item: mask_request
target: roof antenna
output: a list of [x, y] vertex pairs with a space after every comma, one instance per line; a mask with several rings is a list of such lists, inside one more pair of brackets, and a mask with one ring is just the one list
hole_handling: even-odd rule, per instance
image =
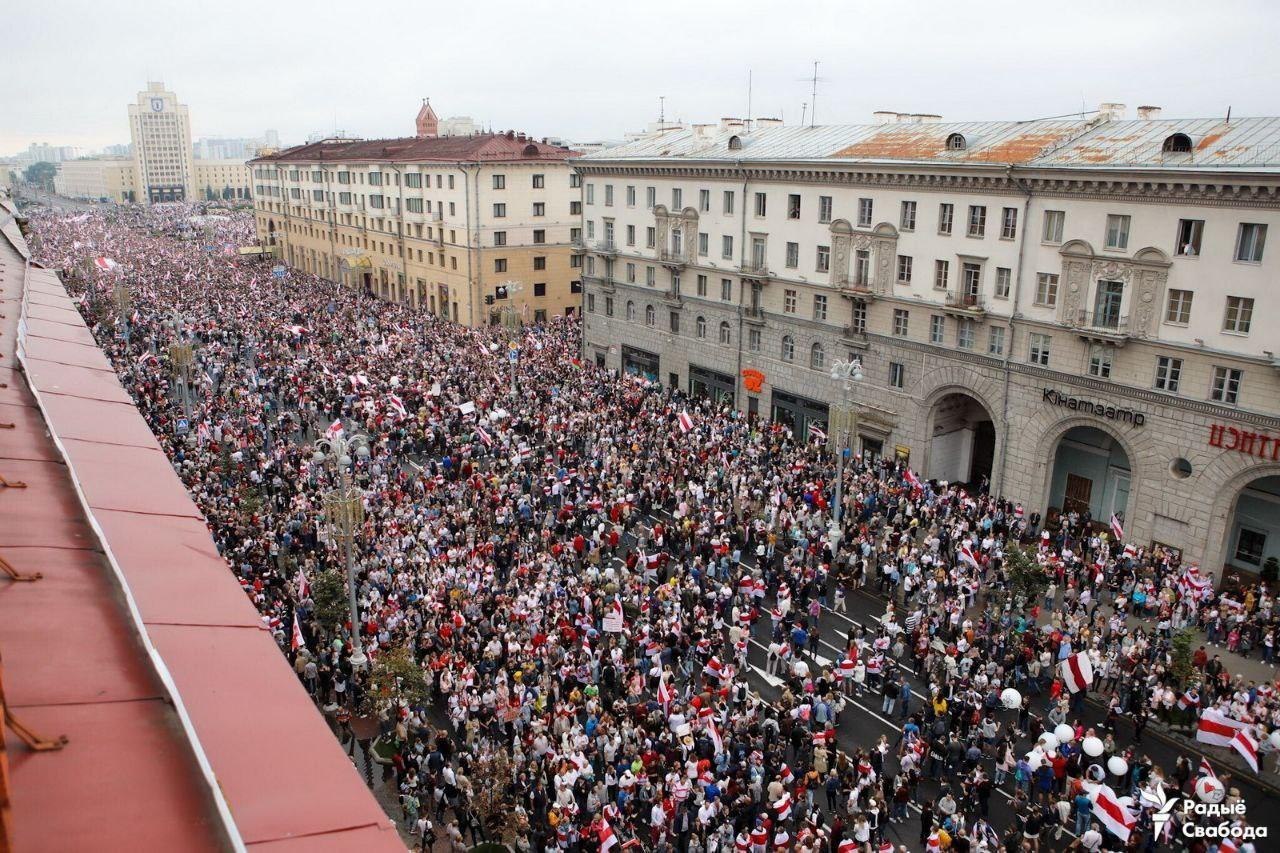
[[802, 110], [800, 126], [803, 127], [805, 124], [805, 118], [808, 106], [807, 101], [802, 104]]
[[818, 79], [818, 61], [814, 61], [814, 71], [812, 81], [812, 94], [811, 98], [812, 108], [810, 112], [810, 126], [812, 127], [816, 121], [816, 98]]
[[1226, 116], [1225, 123], [1228, 124], [1230, 123], [1231, 110], [1231, 106], [1229, 104]]
[[751, 129], [752, 115], [752, 79], [753, 73], [752, 69], [749, 69], [748, 78], [748, 97], [747, 104], [746, 127], [749, 133]]
[[665, 129], [665, 96], [659, 96], [660, 104], [659, 131], [660, 132]]

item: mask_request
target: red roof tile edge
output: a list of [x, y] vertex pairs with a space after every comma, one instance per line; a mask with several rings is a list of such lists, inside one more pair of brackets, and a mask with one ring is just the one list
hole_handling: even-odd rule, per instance
[[[28, 313], [30, 272], [34, 267], [28, 258], [22, 272], [22, 296], [15, 355], [27, 378], [27, 383], [48, 429], [50, 438], [67, 467], [68, 475], [86, 520], [102, 548], [104, 557], [110, 566], [125, 602], [129, 618], [182, 727], [212, 803], [232, 848], [237, 851], [246, 851], [263, 843], [290, 840], [291, 834], [272, 839], [257, 838], [247, 842], [237, 824], [210, 757], [202, 744], [199, 733], [173, 675], [149, 631], [123, 568], [112, 549], [110, 540], [95, 514], [67, 447], [60, 435], [44, 394], [33, 379], [27, 351]], [[335, 827], [327, 832], [347, 833], [360, 829], [377, 829], [382, 843], [364, 849], [404, 849], [390, 819], [386, 818], [352, 767], [353, 790], [357, 784], [382, 820], [354, 826]], [[25, 246], [19, 252], [26, 256]], [[330, 745], [337, 748], [336, 739]]]
[[[29, 386], [49, 430], [50, 438], [67, 466], [68, 474], [85, 517], [103, 549], [104, 555], [117, 580], [135, 630], [178, 716], [222, 825], [233, 848], [237, 851], [247, 851], [206, 753], [166, 664], [152, 642], [128, 583], [104, 533], [89, 504], [61, 437], [57, 434], [41, 389], [34, 382], [28, 381]], [[22, 296], [16, 352], [18, 361], [29, 379], [31, 372], [26, 352], [27, 320], [30, 290], [28, 286], [31, 263], [28, 258], [22, 272]]]

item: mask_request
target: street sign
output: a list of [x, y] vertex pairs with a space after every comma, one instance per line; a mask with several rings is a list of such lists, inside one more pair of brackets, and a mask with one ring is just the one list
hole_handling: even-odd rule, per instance
[[277, 265], [272, 268], [272, 276], [276, 279], [284, 279], [287, 275], [287, 270], [285, 266], [281, 265]]
[[189, 420], [182, 418], [177, 420], [175, 427], [176, 434], [181, 435], [186, 435], [189, 431]]
[[519, 354], [518, 350], [511, 350], [508, 354], [508, 359], [510, 363], [517, 363], [519, 359]]

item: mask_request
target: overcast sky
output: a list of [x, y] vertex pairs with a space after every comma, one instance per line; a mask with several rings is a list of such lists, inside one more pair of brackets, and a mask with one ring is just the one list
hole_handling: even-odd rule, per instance
[[1106, 101], [1163, 106], [1165, 117], [1236, 115], [1280, 115], [1280, 3], [1275, 0], [1162, 0], [1076, 0], [1072, 3], [908, 0], [904, 2], [737, 0], [553, 3], [538, 0], [461, 2], [243, 0], [50, 0], [10, 4], [4, 15], [7, 85], [0, 89], [0, 153], [13, 154], [34, 141], [91, 148], [129, 140], [126, 107], [148, 80], [162, 80], [190, 107], [193, 136], [256, 136], [273, 127], [287, 144], [335, 127], [363, 137], [411, 135], [420, 99], [428, 95], [440, 116], [468, 115], [487, 126], [584, 141], [615, 138], [657, 119], [662, 95], [668, 117], [702, 122], [746, 113], [748, 70], [754, 71], [753, 113], [797, 123], [810, 94], [814, 60], [819, 61], [818, 123], [866, 123], [875, 109], [941, 113], [945, 119], [1023, 119], [1063, 114]]

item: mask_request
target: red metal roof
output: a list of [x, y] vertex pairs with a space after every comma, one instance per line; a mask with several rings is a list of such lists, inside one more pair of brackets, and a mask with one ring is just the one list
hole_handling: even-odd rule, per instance
[[[15, 426], [0, 433], [0, 477], [27, 482], [27, 489], [0, 489], [0, 553], [18, 570], [45, 574], [37, 583], [0, 582], [0, 636], [6, 700], [27, 725], [47, 736], [68, 735], [69, 743], [61, 751], [34, 753], [6, 731], [11, 783], [13, 847], [20, 850], [111, 849], [404, 850], [400, 837], [350, 763], [216, 549], [200, 515], [52, 271], [26, 267], [27, 250], [4, 205], [0, 207], [0, 384], [0, 422]], [[23, 374], [15, 369], [20, 315], [25, 311]]]
[[453, 162], [510, 161], [560, 161], [579, 156], [578, 152], [517, 135], [497, 134], [479, 134], [470, 136], [423, 138], [414, 137], [376, 140], [330, 140], [298, 146], [254, 159], [249, 163], [388, 162], [419, 162], [430, 161]]

